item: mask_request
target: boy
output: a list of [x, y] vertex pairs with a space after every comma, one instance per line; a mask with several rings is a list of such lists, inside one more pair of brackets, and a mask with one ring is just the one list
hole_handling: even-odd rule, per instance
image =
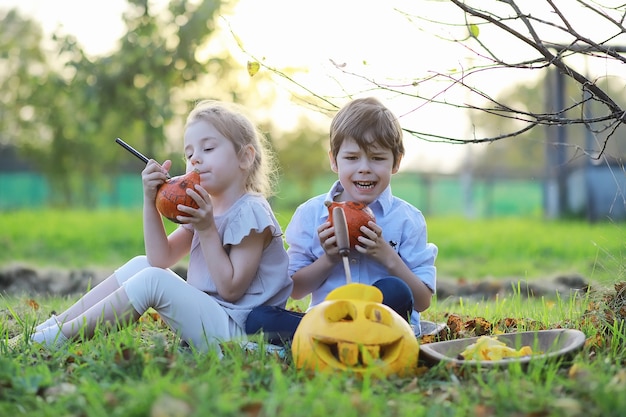
[[[328, 210], [324, 201], [355, 201], [364, 203], [371, 208], [377, 221], [362, 227], [357, 247], [350, 251], [349, 258], [352, 281], [376, 286], [383, 294], [383, 303], [411, 322], [419, 337], [420, 313], [428, 308], [436, 286], [436, 269], [434, 265], [438, 247], [427, 241], [427, 231], [424, 217], [420, 211], [406, 202], [392, 195], [390, 186], [391, 176], [398, 172], [404, 152], [402, 130], [396, 117], [375, 97], [352, 100], [336, 114], [331, 123], [329, 160], [332, 170], [338, 174], [338, 179], [327, 194], [316, 196], [299, 206], [286, 230], [289, 259], [289, 272], [294, 284], [291, 297], [299, 299], [311, 294], [310, 308], [322, 302], [330, 291], [346, 283], [345, 272], [332, 227], [328, 221]], [[274, 307], [264, 306], [253, 309], [247, 319], [246, 332], [251, 335], [262, 329], [271, 344], [283, 344], [291, 340], [304, 314]]]

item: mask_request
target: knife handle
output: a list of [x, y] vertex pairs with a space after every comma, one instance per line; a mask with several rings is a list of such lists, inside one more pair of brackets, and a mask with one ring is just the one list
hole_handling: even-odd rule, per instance
[[349, 235], [345, 213], [342, 207], [334, 207], [333, 210], [333, 225], [335, 230], [335, 234], [340, 255], [344, 256], [348, 256], [350, 251], [350, 246]]

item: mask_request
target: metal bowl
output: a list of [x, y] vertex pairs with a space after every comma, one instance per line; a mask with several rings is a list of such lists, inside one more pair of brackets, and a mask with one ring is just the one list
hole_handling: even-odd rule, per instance
[[428, 365], [433, 365], [440, 362], [445, 362], [461, 366], [492, 367], [501, 367], [516, 363], [527, 365], [531, 360], [546, 359], [556, 359], [567, 360], [572, 358], [584, 345], [586, 337], [583, 332], [573, 329], [554, 329], [550, 330], [533, 331], [504, 334], [493, 336], [508, 346], [517, 350], [524, 346], [530, 346], [535, 354], [526, 356], [491, 361], [465, 360], [460, 357], [460, 353], [467, 347], [477, 341], [477, 337], [430, 343], [420, 345], [419, 360], [424, 362]]

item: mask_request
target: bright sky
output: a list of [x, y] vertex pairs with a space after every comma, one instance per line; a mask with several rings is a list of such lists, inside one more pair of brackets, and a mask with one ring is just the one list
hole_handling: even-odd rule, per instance
[[[330, 95], [343, 95], [334, 77], [340, 76], [329, 60], [343, 64], [353, 72], [377, 77], [422, 78], [430, 71], [445, 71], [468, 64], [459, 46], [436, 38], [441, 27], [433, 24], [429, 33], [420, 30], [391, 6], [408, 13], [420, 14], [425, 11], [416, 9], [428, 3], [409, 0], [320, 0], [308, 2], [288, 0], [237, 0], [234, 14], [218, 20], [224, 31], [220, 41], [244, 67], [247, 59], [227, 29], [228, 24], [242, 41], [246, 50], [256, 57], [266, 57], [268, 65], [278, 68], [291, 67], [303, 67], [309, 70], [301, 79], [315, 91]], [[87, 52], [95, 55], [110, 52], [124, 32], [121, 14], [127, 7], [127, 0], [88, 1], [80, 0], [0, 0], [1, 8], [16, 7], [40, 22], [47, 33], [60, 29], [75, 35]], [[407, 111], [415, 107], [409, 101], [395, 98], [384, 102], [400, 117], [404, 126], [445, 136], [461, 136], [467, 134], [469, 123], [464, 115], [451, 108], [443, 110], [428, 106], [406, 115]], [[406, 137], [407, 154], [402, 167], [419, 165], [437, 171], [446, 171], [456, 166], [471, 147], [465, 146], [427, 143]], [[276, 104], [277, 120], [296, 120], [298, 111], [310, 111], [286, 100]], [[341, 86], [351, 91], [359, 91], [360, 87], [353, 78], [340, 78]], [[429, 4], [440, 8], [447, 7], [443, 1]], [[460, 13], [456, 7], [450, 7], [446, 13]], [[167, 0], [152, 0], [157, 4], [166, 4]], [[493, 79], [487, 84], [495, 84]]]
[[[407, 40], [415, 41], [415, 28], [386, 4], [376, 0], [318, 0], [314, 2], [304, 2], [289, 0], [238, 0], [235, 14], [219, 20], [225, 29], [223, 43], [244, 66], [247, 59], [239, 49], [231, 35], [226, 29], [228, 24], [241, 39], [247, 51], [258, 57], [267, 57], [272, 66], [279, 68], [286, 66], [308, 68], [308, 77], [303, 78], [305, 82], [314, 82], [317, 92], [327, 88], [330, 94], [342, 94], [337, 89], [337, 84], [328, 74], [334, 71], [329, 59], [372, 74], [384, 72], [386, 76], [400, 76], [406, 67], [418, 73], [434, 68], [433, 56], [437, 56], [437, 64], [443, 67], [457, 63], [444, 60], [444, 55], [456, 62], [454, 55], [446, 55], [433, 43], [414, 45]], [[75, 35], [87, 52], [95, 55], [110, 52], [125, 30], [120, 16], [127, 7], [127, 0], [110, 0], [103, 2], [76, 0], [0, 0], [0, 8], [16, 7], [39, 22], [48, 34], [58, 30]], [[407, 154], [403, 163], [405, 169], [416, 164], [445, 170], [453, 168], [464, 151], [463, 147], [439, 144], [428, 144], [410, 137], [406, 141]], [[281, 115], [274, 120], [297, 120], [297, 112], [308, 110], [286, 100], [277, 104], [276, 112]], [[425, 124], [441, 119], [440, 115], [423, 113], [409, 116], [421, 118]], [[398, 115], [406, 110], [396, 100], [385, 103]], [[402, 4], [402, 10], [408, 11], [411, 2], [396, 0]], [[349, 80], [344, 80], [345, 86], [359, 88]], [[155, 0], [155, 4], [165, 4], [165, 0]], [[453, 124], [462, 129], [463, 123]], [[450, 128], [450, 123], [440, 122]], [[420, 125], [420, 129], [429, 129]], [[292, 117], [284, 117], [291, 113]]]

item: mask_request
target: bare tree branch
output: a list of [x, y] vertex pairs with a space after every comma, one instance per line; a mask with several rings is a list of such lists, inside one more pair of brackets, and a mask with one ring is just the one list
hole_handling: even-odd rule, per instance
[[[488, 143], [518, 136], [540, 126], [557, 126], [578, 125], [585, 126], [594, 134], [604, 134], [602, 150], [626, 121], [626, 112], [612, 93], [581, 65], [578, 57], [599, 60], [605, 63], [626, 64], [626, 4], [610, 7], [588, 0], [579, 0], [560, 3], [556, 0], [538, 0], [531, 2], [523, 0], [451, 0], [444, 3], [453, 5], [463, 13], [464, 21], [440, 22], [427, 16], [414, 16], [406, 12], [398, 11], [408, 21], [422, 21], [456, 29], [465, 26], [468, 34], [462, 38], [449, 40], [465, 47], [469, 57], [468, 66], [458, 71], [430, 71], [421, 77], [395, 82], [383, 81], [351, 70], [343, 64], [332, 62], [337, 70], [370, 86], [368, 90], [346, 91], [343, 98], [366, 92], [380, 91], [392, 96], [412, 100], [413, 104], [401, 117], [431, 105], [440, 106], [495, 115], [516, 121], [516, 127], [509, 132], [477, 138], [475, 129], [466, 137], [453, 137], [435, 132], [426, 132], [404, 126], [405, 131], [422, 140], [459, 144], [466, 143]], [[559, 108], [552, 102], [554, 108], [538, 111], [487, 93], [488, 86], [480, 84], [478, 76], [496, 70], [541, 71], [546, 73], [551, 69], [556, 70], [576, 83], [581, 93], [579, 98], [568, 97], [568, 103], [561, 103]], [[261, 65], [299, 88], [312, 99], [323, 105], [318, 108], [330, 111], [339, 107], [335, 102], [339, 97], [329, 98], [298, 82], [287, 74], [260, 61]], [[478, 32], [478, 27], [488, 27], [512, 39], [508, 52], [529, 48], [523, 59], [504, 57], [490, 38], [482, 38]], [[581, 26], [571, 13], [574, 7], [601, 22], [594, 27]], [[460, 100], [453, 92], [465, 92], [465, 99]], [[596, 103], [593, 115], [585, 109]], [[603, 28], [600, 36], [592, 29]]]

